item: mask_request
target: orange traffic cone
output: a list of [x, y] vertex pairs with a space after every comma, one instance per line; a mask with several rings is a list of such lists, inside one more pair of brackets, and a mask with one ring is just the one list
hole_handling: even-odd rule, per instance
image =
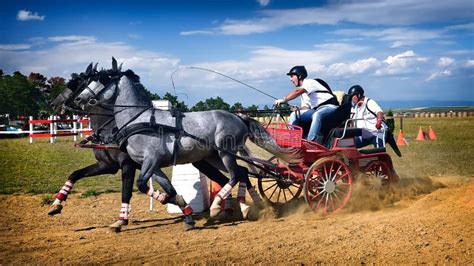
[[[218, 194], [222, 187], [217, 183], [213, 181], [211, 181], [210, 184], [210, 203], [212, 204], [213, 201], [216, 195]], [[220, 205], [223, 210], [225, 207], [225, 201], [222, 201]]]
[[420, 126], [418, 134], [415, 140], [422, 141], [426, 140], [425, 139], [425, 134]]
[[396, 144], [399, 146], [408, 145], [408, 143], [404, 136], [404, 134], [402, 130], [400, 128], [400, 132], [397, 138]]
[[429, 128], [429, 135], [428, 135], [430, 140], [437, 140], [437, 136], [435, 132], [434, 131], [430, 125]]
[[210, 202], [212, 203], [215, 197], [221, 189], [222, 187], [217, 183], [213, 181], [211, 181], [210, 184]]

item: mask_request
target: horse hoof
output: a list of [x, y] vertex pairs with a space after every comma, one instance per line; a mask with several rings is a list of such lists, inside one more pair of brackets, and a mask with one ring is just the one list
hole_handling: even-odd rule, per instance
[[195, 223], [196, 224], [191, 215], [188, 215], [184, 217], [184, 231], [188, 231], [193, 229], [195, 227]]
[[228, 212], [221, 212], [216, 218], [215, 216], [215, 220], [221, 222], [225, 222], [232, 221], [233, 216], [234, 215]]
[[63, 206], [59, 204], [55, 204], [57, 205], [52, 205], [51, 209], [48, 211], [48, 215], [52, 216], [57, 214], [61, 213]]
[[187, 224], [185, 223], [184, 227], [184, 231], [188, 231], [193, 229], [195, 228], [195, 224]]
[[116, 233], [121, 232], [121, 227], [124, 225], [128, 225], [128, 220], [119, 220], [109, 226], [109, 228], [111, 231]]
[[109, 226], [109, 230], [114, 233], [118, 233], [121, 232], [121, 226], [113, 227], [114, 226]]

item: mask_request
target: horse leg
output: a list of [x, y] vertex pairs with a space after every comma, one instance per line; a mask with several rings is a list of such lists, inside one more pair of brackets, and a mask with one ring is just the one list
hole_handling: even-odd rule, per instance
[[[169, 180], [163, 172], [158, 168], [154, 169], [158, 162], [146, 158], [143, 162], [140, 175], [137, 181], [138, 190], [161, 202], [162, 204], [171, 203], [179, 206], [183, 213], [185, 217], [185, 230], [189, 230], [194, 228], [195, 223], [191, 215], [193, 211], [191, 207], [185, 201], [182, 196], [179, 196]], [[161, 194], [158, 190], [154, 192], [147, 184], [150, 177], [151, 177], [158, 182], [165, 192]]]
[[[218, 184], [222, 187], [226, 185], [229, 179], [220, 171], [215, 167], [205, 160], [200, 161], [192, 163], [196, 168], [210, 179]], [[233, 215], [233, 204], [232, 195], [230, 194], [224, 201], [224, 210], [223, 215], [218, 219], [223, 220], [230, 219]]]
[[232, 188], [241, 180], [237, 173], [238, 172], [237, 167], [236, 159], [233, 155], [223, 151], [219, 151], [219, 155], [221, 158], [222, 162], [228, 171], [231, 177], [228, 183], [224, 185], [216, 196], [213, 201], [210, 208], [210, 217], [216, 217], [221, 211], [221, 202], [231, 194]]
[[66, 200], [74, 184], [79, 180], [85, 177], [100, 175], [105, 174], [114, 174], [119, 170], [114, 166], [110, 165], [103, 162], [96, 162], [96, 163], [75, 171], [69, 176], [64, 185], [56, 195], [55, 200], [52, 205], [49, 211], [48, 210], [48, 215], [53, 215], [61, 213], [63, 207], [62, 202]]
[[131, 209], [130, 201], [132, 196], [133, 186], [136, 169], [135, 165], [129, 159], [123, 163], [122, 168], [122, 202], [118, 221], [117, 221], [109, 226], [113, 231], [117, 232], [121, 231], [121, 227], [124, 225], [128, 225], [129, 214]]
[[[265, 207], [264, 206], [263, 201], [255, 189], [255, 188], [251, 183], [249, 179], [249, 172], [247, 168], [245, 170], [245, 175], [243, 179], [247, 184], [247, 190], [249, 193], [251, 197], [253, 202], [259, 206], [261, 208]], [[252, 155], [250, 151], [246, 146], [242, 146], [239, 150], [240, 154], [244, 156], [251, 157]], [[257, 168], [256, 170], [255, 166], [249, 165], [251, 171], [255, 173], [257, 173]]]
[[[176, 205], [180, 208], [184, 215], [184, 230], [187, 231], [193, 229], [195, 225], [195, 222], [192, 217], [193, 210], [191, 206], [187, 203], [181, 195], [178, 195], [168, 178], [160, 169], [155, 169], [153, 179], [156, 180], [165, 192], [166, 193], [159, 193], [157, 191], [152, 194], [154, 198], [158, 200], [163, 204], [170, 203]], [[158, 196], [156, 198], [156, 193], [160, 194]], [[166, 195], [164, 197], [160, 195]]]

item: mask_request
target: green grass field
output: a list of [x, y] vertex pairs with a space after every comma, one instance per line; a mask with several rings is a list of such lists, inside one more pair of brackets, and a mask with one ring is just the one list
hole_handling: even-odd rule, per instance
[[[403, 120], [404, 133], [409, 142], [408, 146], [401, 146], [403, 157], [399, 158], [388, 148], [397, 171], [402, 178], [434, 176], [462, 176], [470, 178], [474, 177], [474, 168], [472, 164], [474, 157], [474, 117], [467, 117], [463, 118], [407, 118]], [[50, 144], [47, 139], [37, 139], [33, 144], [29, 144], [27, 138], [13, 139], [0, 139], [0, 194], [23, 193], [56, 193], [66, 179], [73, 171], [96, 162], [91, 149], [82, 149], [73, 147], [72, 138], [58, 138], [58, 143]], [[120, 191], [121, 181], [120, 172], [117, 174], [86, 178], [77, 182], [74, 188], [74, 192], [86, 192], [90, 194], [114, 191]], [[430, 124], [436, 132], [439, 140], [419, 142], [414, 140], [421, 126], [426, 132]], [[268, 155], [260, 151], [254, 152], [266, 159]], [[171, 168], [166, 168], [165, 173], [171, 176]], [[398, 134], [399, 120], [396, 120], [396, 135]], [[255, 149], [253, 144], [251, 149]]]

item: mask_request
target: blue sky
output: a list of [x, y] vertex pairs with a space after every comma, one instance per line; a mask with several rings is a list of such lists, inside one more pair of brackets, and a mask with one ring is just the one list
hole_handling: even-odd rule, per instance
[[[134, 70], [148, 89], [161, 95], [173, 91], [170, 76], [174, 70], [191, 66], [208, 68], [231, 76], [277, 97], [283, 97], [293, 87], [285, 74], [293, 65], [306, 65], [310, 77], [325, 79], [334, 90], [347, 90], [351, 85], [358, 84], [364, 87], [369, 97], [383, 101], [404, 100], [425, 100], [474, 101], [474, 2], [469, 0], [431, 1], [424, 0], [338, 1], [269, 0], [213, 1], [81, 1], [18, 1], [2, 1], [0, 13], [0, 69], [9, 74], [17, 70], [26, 75], [32, 72], [39, 72], [48, 76], [61, 76], [68, 78], [72, 72], [82, 72], [90, 62], [99, 62], [99, 66], [109, 68], [112, 55], [127, 68]], [[230, 104], [238, 101], [246, 105], [271, 105], [272, 99], [217, 75], [196, 70], [182, 70], [173, 75], [179, 98], [191, 106], [200, 100], [220, 96]]]

